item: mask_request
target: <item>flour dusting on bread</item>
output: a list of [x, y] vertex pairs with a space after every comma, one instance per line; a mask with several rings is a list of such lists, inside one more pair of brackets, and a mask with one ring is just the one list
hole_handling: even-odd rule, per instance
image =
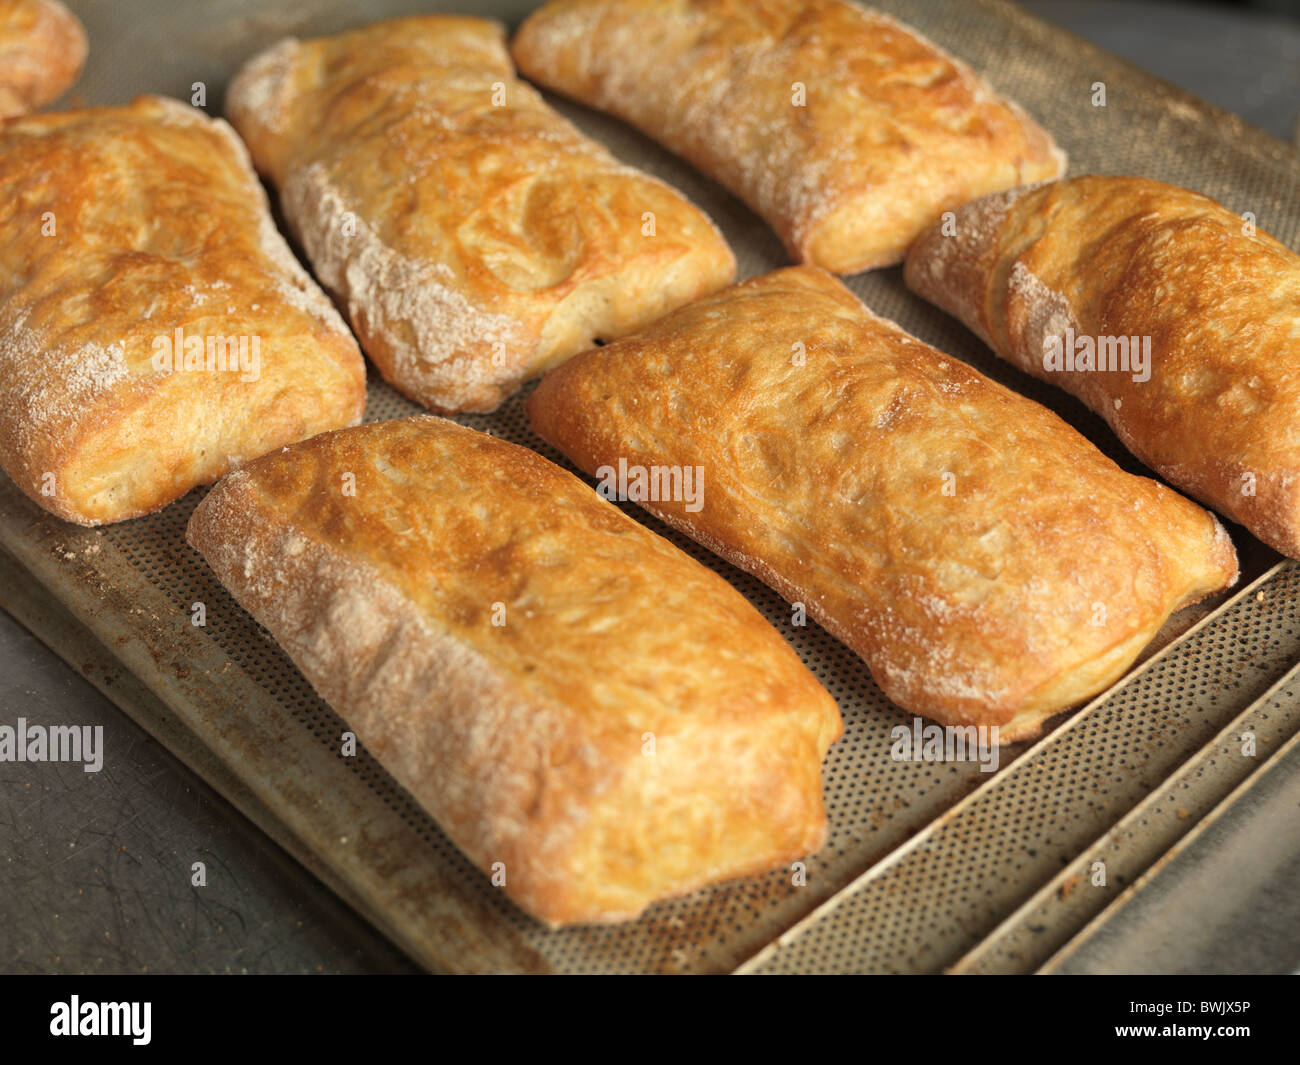
[[[51, 337], [48, 332], [28, 327], [26, 311], [0, 317], [0, 364], [12, 370], [6, 388], [5, 419], [13, 425], [15, 442], [21, 450], [40, 440], [52, 445], [72, 446], [81, 413], [93, 410], [95, 402], [129, 376], [124, 345], [96, 343], [70, 344]], [[29, 368], [39, 359], [42, 373], [30, 372]]]
[[1063, 338], [1068, 328], [1078, 330], [1078, 324], [1068, 301], [1063, 294], [1049, 287], [1021, 261], [1015, 261], [1008, 276], [1008, 292], [1013, 301], [1009, 314], [1018, 313], [1023, 316], [1016, 353], [1023, 369], [1038, 376], [1043, 376], [1042, 358], [1049, 338]]
[[[381, 342], [392, 364], [383, 367], [401, 388], [449, 410], [482, 402], [485, 395], [494, 396], [518, 374], [513, 364], [495, 367], [490, 357], [493, 344], [502, 344], [507, 352], [520, 343], [521, 324], [510, 316], [483, 311], [447, 284], [451, 269], [432, 260], [410, 260], [397, 252], [348, 204], [330, 179], [328, 168], [320, 162], [290, 173], [283, 190], [286, 214], [291, 218], [321, 280], [341, 297], [357, 330]], [[378, 354], [368, 346], [372, 359]]]
[[287, 38], [253, 58], [233, 78], [227, 91], [228, 108], [239, 112], [271, 133], [283, 133], [287, 127], [289, 116], [289, 91], [291, 79], [299, 48], [299, 42], [294, 38]]

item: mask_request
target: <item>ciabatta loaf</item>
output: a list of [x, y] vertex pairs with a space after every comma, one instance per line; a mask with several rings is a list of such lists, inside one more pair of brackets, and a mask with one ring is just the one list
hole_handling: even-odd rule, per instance
[[1016, 105], [1000, 97], [965, 65], [889, 16], [840, 0], [551, 0], [526, 19], [512, 45], [519, 70], [544, 86], [631, 123], [730, 189], [773, 227], [796, 259], [845, 274], [899, 262], [912, 239], [942, 212], [985, 193], [1061, 175], [1067, 161], [1050, 136]]
[[724, 580], [598, 497], [576, 478], [533, 452], [437, 418], [423, 416], [326, 434], [258, 460], [219, 483], [193, 514], [188, 536], [235, 597], [277, 640], [364, 744], [439, 822], [448, 835], [524, 909], [550, 924], [627, 919], [657, 899], [730, 877], [756, 873], [816, 851], [827, 836], [819, 767], [842, 727], [836, 705], [777, 632]]
[[611, 339], [733, 279], [733, 254], [708, 218], [667, 184], [622, 164], [551, 109], [533, 88], [515, 78], [500, 24], [477, 18], [431, 16], [395, 20], [312, 41], [287, 40], [249, 61], [229, 87], [226, 109], [260, 169], [279, 189], [283, 208], [317, 275], [345, 307], [364, 350], [390, 383], [417, 402], [441, 411], [488, 411], [539, 373], [599, 339]]
[[[1237, 571], [1233, 545], [1213, 515], [1154, 481], [1126, 474], [1057, 416], [871, 314], [845, 287], [824, 271], [799, 266], [750, 280], [674, 313], [633, 337], [584, 353], [546, 376], [528, 400], [528, 412], [535, 431], [600, 480], [604, 491], [625, 495], [771, 586], [863, 656], [883, 691], [900, 706], [949, 724], [997, 726], [1002, 742], [1032, 737], [1047, 717], [1103, 689], [1123, 674], [1173, 610], [1232, 583]], [[634, 476], [635, 470], [693, 470], [704, 491], [679, 492], [671, 479]]]
[[41, 108], [61, 95], [79, 76], [87, 54], [87, 39], [84, 26], [60, 0], [0, 0], [0, 120]]
[[30, 498], [63, 518], [91, 526], [153, 511], [237, 465], [288, 442], [359, 421], [365, 402], [365, 370], [358, 347], [331, 303], [297, 262], [273, 223], [266, 197], [240, 142], [228, 125], [178, 101], [145, 97], [128, 106], [25, 116], [0, 125], [0, 411], [0, 464]]
[[958, 210], [950, 226], [936, 226], [919, 239], [908, 258], [904, 275], [911, 289], [956, 316], [1013, 365], [1076, 396], [1100, 415], [1138, 458], [1179, 488], [1251, 530], [1258, 538], [1285, 554], [1300, 558], [1300, 257], [1241, 216], [1198, 193], [1144, 178], [1087, 176], [987, 197]]

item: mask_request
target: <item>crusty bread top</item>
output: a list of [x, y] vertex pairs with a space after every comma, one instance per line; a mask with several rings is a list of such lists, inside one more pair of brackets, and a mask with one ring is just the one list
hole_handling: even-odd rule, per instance
[[503, 862], [506, 892], [532, 913], [553, 923], [629, 918], [654, 899], [719, 879], [757, 872], [817, 850], [826, 835], [819, 766], [842, 725], [834, 702], [776, 631], [729, 584], [536, 453], [438, 418], [423, 416], [330, 433], [266, 456], [223, 480], [194, 511], [188, 535], [235, 597], [269, 630], [359, 737], [482, 869]]
[[533, 428], [590, 473], [602, 464], [703, 465], [704, 508], [692, 514], [676, 499], [644, 505], [776, 587], [864, 656], [884, 691], [900, 705], [944, 720], [1002, 725], [1004, 740], [1035, 734], [1044, 716], [1093, 693], [1120, 674], [1175, 608], [1229, 584], [1236, 576], [1236, 552], [1214, 516], [1162, 485], [1124, 472], [1057, 416], [871, 314], [844, 286], [822, 271], [800, 266], [752, 279], [669, 315], [635, 336], [580, 355], [544, 378], [527, 403]]
[[[1247, 220], [1201, 194], [1146, 178], [1086, 176], [986, 197], [959, 210], [949, 231], [937, 225], [918, 239], [904, 271], [908, 284], [921, 295], [962, 319], [1001, 355], [1028, 373], [1072, 392], [1107, 421], [1130, 450], [1177, 486], [1252, 529], [1258, 537], [1287, 554], [1300, 557], [1300, 257]], [[1045, 368], [1045, 341], [1069, 329], [1078, 337], [1150, 338], [1149, 380], [1135, 380], [1133, 373]]]
[[666, 184], [620, 163], [545, 104], [537, 90], [515, 78], [500, 24], [477, 18], [431, 16], [392, 20], [315, 41], [284, 41], [251, 60], [230, 84], [226, 108], [261, 170], [280, 188], [284, 208], [318, 275], [345, 306], [366, 352], [395, 387], [437, 411], [491, 410], [528, 378], [599, 339], [620, 335], [681, 303], [730, 282], [735, 272], [733, 254], [709, 219]]
[[[174, 100], [145, 96], [127, 107], [51, 113], [12, 119], [0, 131], [0, 376], [0, 462], [24, 491], [62, 517], [91, 524], [144, 514], [271, 447], [359, 419], [364, 403], [364, 367], [359, 351], [335, 309], [294, 258], [271, 220], [268, 203], [242, 145], [227, 124]], [[257, 338], [261, 357], [256, 381], [234, 372], [170, 372], [153, 365], [159, 339], [172, 340], [178, 328], [189, 338]]]
[[[729, 583], [604, 500], [574, 476], [526, 449], [430, 415], [328, 433], [265, 456], [231, 475], [204, 505], [214, 510], [235, 486], [250, 485], [294, 534], [328, 543], [345, 555], [372, 568], [436, 626], [486, 654], [494, 666], [600, 731], [640, 728], [669, 732], [704, 707], [744, 717], [783, 713], [820, 688], [792, 649]], [[276, 568], [246, 560], [261, 580], [277, 581]], [[508, 604], [507, 624], [492, 625], [493, 605]], [[355, 495], [344, 491], [343, 474], [355, 474]]]
[[61, 95], [79, 76], [87, 54], [87, 40], [84, 27], [60, 0], [0, 0], [0, 120], [43, 107]]
[[[1049, 135], [1012, 103], [1001, 98], [966, 66], [886, 15], [839, 0], [551, 0], [525, 20], [512, 46], [520, 71], [548, 87], [629, 121], [730, 188], [775, 228], [795, 258], [844, 273], [898, 262], [913, 237], [943, 211], [989, 191], [1060, 175], [1066, 160]], [[794, 102], [800, 84], [807, 97], [801, 106]]]

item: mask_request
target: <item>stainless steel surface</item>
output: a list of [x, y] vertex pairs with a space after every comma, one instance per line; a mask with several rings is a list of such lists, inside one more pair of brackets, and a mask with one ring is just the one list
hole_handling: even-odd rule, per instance
[[1043, 968], [1047, 973], [1294, 973], [1300, 970], [1300, 858], [1293, 844], [1300, 836], [1300, 735], [1294, 735], [1256, 777], [1237, 788], [1165, 856]]
[[[1059, 731], [1037, 745], [1005, 749], [1003, 770], [989, 778], [970, 765], [891, 762], [889, 730], [908, 718], [882, 698], [859, 661], [815, 628], [790, 630], [787, 610], [772, 593], [675, 537], [684, 547], [728, 575], [789, 638], [842, 704], [847, 734], [828, 759], [824, 778], [834, 831], [829, 845], [809, 862], [809, 886], [793, 888], [785, 872], [723, 886], [656, 907], [641, 922], [616, 928], [546, 932], [506, 903], [371, 760], [338, 758], [339, 723], [272, 643], [223, 593], [181, 537], [198, 492], [153, 518], [96, 531], [74, 529], [44, 515], [0, 481], [0, 534], [7, 549], [149, 689], [127, 707], [243, 809], [411, 955], [430, 966], [472, 970], [692, 971], [729, 969], [757, 955], [748, 968], [926, 970], [951, 965], [1004, 922], [1202, 751], [1300, 661], [1293, 565], [1236, 598], [1228, 609], [1108, 698], [1053, 723]], [[1071, 151], [1075, 171], [1140, 172], [1190, 185], [1247, 211], [1294, 248], [1300, 231], [1300, 163], [1278, 143], [1001, 4], [881, 3], [973, 63], [1044, 121]], [[164, 6], [119, 0], [79, 4], [96, 43], [80, 92], [88, 103], [112, 103], [148, 89], [187, 97], [203, 81], [215, 111], [225, 78], [243, 59], [286, 32], [321, 32], [435, 4], [372, 3], [365, 8], [324, 0], [283, 7], [232, 0]], [[1138, 468], [1101, 423], [1073, 401], [996, 361], [963, 328], [909, 295], [895, 269], [854, 278], [850, 285], [875, 309], [995, 377], [1055, 408], [1128, 468]], [[725, 193], [620, 124], [561, 103], [561, 109], [620, 155], [676, 183], [713, 215], [736, 247], [744, 275], [784, 262], [772, 234]], [[532, 445], [516, 402], [495, 417], [462, 420]], [[413, 409], [380, 382], [372, 381], [368, 418], [387, 417]], [[1270, 572], [1276, 558], [1240, 532], [1237, 537], [1250, 578]], [[1053, 940], [1065, 941], [1089, 914], [1071, 909], [1055, 915]], [[1107, 109], [1092, 108], [1089, 87], [1099, 79], [1110, 87]], [[193, 601], [208, 605], [207, 629], [188, 624]], [[1203, 809], [1222, 784], [1217, 775], [1193, 800]], [[1162, 645], [1201, 615], [1180, 617]], [[494, 7], [511, 17], [532, 4]], [[1149, 847], [1177, 838], [1175, 825]]]

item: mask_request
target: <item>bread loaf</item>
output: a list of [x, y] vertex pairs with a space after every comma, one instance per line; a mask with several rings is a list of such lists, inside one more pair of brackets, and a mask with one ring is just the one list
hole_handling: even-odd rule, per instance
[[819, 849], [827, 834], [820, 775], [821, 760], [842, 729], [836, 705], [776, 631], [724, 580], [599, 498], [576, 478], [531, 451], [437, 418], [423, 416], [326, 434], [265, 457], [221, 481], [195, 511], [188, 536], [233, 595], [275, 638], [369, 749], [479, 867], [504, 878], [504, 891], [529, 913], [552, 924], [630, 919], [653, 901], [723, 879], [764, 871]]
[[415, 401], [441, 411], [491, 411], [529, 379], [598, 339], [615, 337], [733, 279], [733, 254], [707, 217], [666, 184], [619, 162], [548, 107], [532, 87], [515, 79], [500, 24], [476, 18], [431, 16], [395, 20], [312, 41], [287, 40], [249, 61], [228, 88], [227, 110], [261, 170], [279, 188], [282, 206], [317, 275], [346, 309], [364, 350], [388, 381]]
[[1046, 133], [1015, 104], [1000, 97], [966, 66], [887, 15], [840, 0], [551, 0], [526, 19], [512, 45], [519, 70], [544, 86], [632, 123], [732, 191], [773, 227], [795, 259], [845, 274], [899, 262], [912, 239], [940, 213], [987, 192], [1057, 176], [1064, 171], [1065, 157]]
[[[1234, 547], [1215, 517], [1162, 485], [1124, 472], [1057, 416], [871, 314], [844, 286], [822, 270], [801, 266], [752, 279], [667, 316], [639, 334], [578, 356], [544, 378], [527, 402], [533, 429], [590, 474], [767, 583], [863, 657], [883, 691], [901, 707], [947, 724], [996, 726], [1002, 742], [1035, 736], [1045, 718], [1107, 687], [1124, 673], [1173, 610], [1232, 583], [1237, 571]], [[703, 492], [679, 493], [672, 478], [640, 472], [690, 470]]]
[[174, 100], [145, 97], [129, 106], [26, 116], [0, 126], [0, 425], [0, 465], [33, 500], [65, 519], [93, 526], [152, 512], [240, 463], [286, 443], [359, 420], [365, 403], [364, 364], [355, 342], [330, 302], [301, 268], [273, 224], [265, 194], [238, 139], [226, 124]]
[[0, 120], [36, 110], [55, 100], [77, 80], [87, 55], [87, 40], [84, 27], [61, 0], [0, 0]]
[[1234, 212], [1195, 192], [1143, 178], [1087, 176], [987, 197], [958, 210], [951, 225], [931, 228], [910, 252], [904, 274], [911, 289], [959, 318], [1004, 358], [1034, 376], [1066, 389], [1100, 415], [1137, 457], [1176, 486], [1251, 530], [1257, 537], [1284, 554], [1300, 558], [1300, 257]]

